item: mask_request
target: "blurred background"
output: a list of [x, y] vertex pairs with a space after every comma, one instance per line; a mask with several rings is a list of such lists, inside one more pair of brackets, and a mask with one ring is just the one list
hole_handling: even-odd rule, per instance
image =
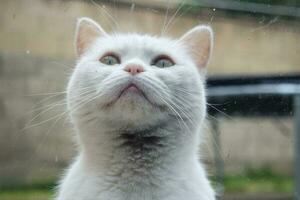
[[[100, 23], [107, 32], [117, 31], [147, 33], [153, 35], [161, 35], [177, 38], [195, 25], [206, 24], [211, 25], [215, 32], [215, 43], [213, 56], [208, 68], [208, 91], [215, 81], [231, 78], [242, 82], [249, 77], [281, 77], [292, 76], [296, 82], [300, 71], [300, 0], [294, 0], [121, 0], [1, 0], [0, 15], [0, 200], [50, 200], [56, 183], [76, 153], [72, 136], [72, 127], [65, 112], [65, 94], [66, 84], [76, 61], [75, 50], [73, 44], [76, 19], [85, 16], [90, 17]], [[205, 129], [207, 141], [201, 148], [201, 158], [206, 164], [213, 183], [224, 199], [292, 199], [295, 194], [295, 150], [295, 121], [290, 99], [269, 98], [265, 104], [274, 105], [281, 104], [280, 110], [270, 106], [270, 115], [252, 115], [260, 109], [252, 109], [250, 99], [245, 98], [239, 102], [241, 109], [237, 115], [227, 111], [236, 101], [231, 98], [219, 98], [218, 104], [211, 104], [210, 111]], [[211, 95], [210, 99], [213, 103], [216, 96]], [[260, 104], [258, 95], [256, 104]]]

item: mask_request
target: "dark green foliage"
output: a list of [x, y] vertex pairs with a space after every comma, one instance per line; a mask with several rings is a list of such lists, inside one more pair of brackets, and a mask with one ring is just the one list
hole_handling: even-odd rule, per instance
[[[269, 168], [263, 168], [261, 169], [249, 169], [244, 171], [244, 173], [236, 174], [226, 174], [224, 178], [224, 184], [225, 194], [238, 194], [242, 193], [243, 195], [259, 193], [257, 194], [292, 194], [294, 185], [293, 182], [293, 177], [280, 174], [275, 172]], [[0, 187], [0, 199], [7, 200], [49, 200], [53, 194], [56, 186], [54, 180], [49, 181], [38, 183], [34, 183], [27, 185], [15, 184], [17, 185], [9, 185]], [[212, 180], [215, 186], [216, 182], [212, 176]]]
[[300, 6], [300, 0], [234, 0], [236, 1], [243, 2], [247, 2], [263, 4], [273, 5], [277, 5], [294, 6]]
[[293, 193], [293, 186], [294, 188], [293, 178], [289, 176], [279, 174], [275, 172], [269, 168], [264, 168], [260, 169], [249, 169], [244, 171], [246, 172], [239, 174], [229, 174], [225, 175], [224, 179], [224, 183], [225, 193]]
[[55, 181], [48, 181], [46, 182], [38, 182], [30, 184], [16, 184], [12, 185], [12, 184], [3, 185], [0, 187], [0, 191], [2, 192], [6, 192], [23, 191], [49, 191], [54, 190], [54, 189], [56, 186]]

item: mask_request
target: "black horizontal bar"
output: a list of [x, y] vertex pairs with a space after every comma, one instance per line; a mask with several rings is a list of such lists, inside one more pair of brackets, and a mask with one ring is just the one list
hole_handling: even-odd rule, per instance
[[[258, 93], [249, 95], [245, 94], [241, 95], [227, 95], [225, 94], [221, 96], [208, 96], [208, 113], [215, 116], [215, 115], [227, 117], [229, 116], [252, 117], [250, 116], [256, 117], [258, 116], [263, 117], [276, 116], [281, 117], [286, 116], [293, 116], [293, 95], [287, 95], [263, 93]], [[267, 84], [273, 84], [278, 86], [282, 84], [300, 84], [300, 74], [290, 74], [288, 75], [269, 75], [247, 76], [225, 76], [209, 77], [207, 81], [207, 86], [208, 90], [212, 90], [219, 87], [225, 88], [238, 87], [243, 88], [246, 86], [259, 86]]]
[[235, 75], [236, 76], [213, 76], [208, 78], [207, 82], [207, 86], [208, 88], [212, 87], [221, 86], [230, 86], [247, 85], [268, 84], [280, 84], [285, 83], [296, 84], [300, 84], [300, 73], [298, 74], [278, 75], [267, 75], [247, 76], [243, 75], [239, 76]]

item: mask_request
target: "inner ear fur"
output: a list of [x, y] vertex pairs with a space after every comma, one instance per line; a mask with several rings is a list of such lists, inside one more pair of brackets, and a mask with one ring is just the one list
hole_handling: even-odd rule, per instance
[[76, 27], [75, 40], [76, 50], [78, 58], [79, 57], [86, 51], [97, 38], [107, 35], [107, 34], [98, 23], [91, 19], [86, 17], [84, 17], [78, 19]]
[[205, 68], [207, 65], [211, 56], [213, 44], [213, 33], [212, 29], [208, 26], [205, 26], [201, 25], [192, 29], [183, 35], [179, 40], [183, 43], [187, 50], [189, 54], [199, 69]]

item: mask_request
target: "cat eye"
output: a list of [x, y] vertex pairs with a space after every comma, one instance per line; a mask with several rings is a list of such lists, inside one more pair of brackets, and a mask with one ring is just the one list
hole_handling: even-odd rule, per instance
[[113, 54], [107, 54], [103, 56], [100, 60], [100, 62], [106, 65], [113, 65], [120, 64], [120, 60], [119, 57]]
[[164, 68], [169, 67], [174, 65], [174, 63], [171, 58], [170, 58], [167, 56], [160, 56], [156, 58], [152, 63], [152, 65], [154, 65], [160, 68]]

